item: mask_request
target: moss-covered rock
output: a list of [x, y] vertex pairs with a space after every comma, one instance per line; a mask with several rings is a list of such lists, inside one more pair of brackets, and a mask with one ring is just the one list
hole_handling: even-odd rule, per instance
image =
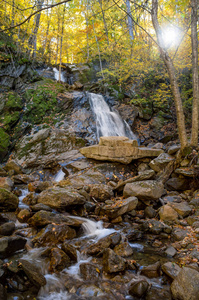
[[1, 161], [6, 154], [8, 150], [8, 148], [10, 144], [10, 136], [2, 129], [4, 128], [0, 128], [0, 159]]
[[18, 197], [6, 189], [2, 188], [0, 188], [0, 210], [2, 211], [6, 210], [4, 211], [16, 210], [16, 209], [18, 206], [19, 201]]

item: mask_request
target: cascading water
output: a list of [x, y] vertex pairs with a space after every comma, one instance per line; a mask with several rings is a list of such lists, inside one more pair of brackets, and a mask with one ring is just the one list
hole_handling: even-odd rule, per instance
[[98, 94], [90, 93], [88, 93], [89, 100], [91, 108], [95, 115], [96, 119], [96, 120], [97, 137], [99, 141], [100, 136], [125, 136], [129, 138], [130, 139], [137, 139], [135, 135], [131, 130], [128, 124], [124, 121], [116, 110], [112, 111], [110, 109], [108, 105], [105, 101], [103, 96]]
[[[59, 78], [59, 70], [56, 70], [58, 69], [54, 67], [53, 69], [54, 73], [55, 80], [57, 80], [58, 82]], [[64, 82], [65, 82], [65, 79], [63, 74], [61, 71], [61, 81]]]

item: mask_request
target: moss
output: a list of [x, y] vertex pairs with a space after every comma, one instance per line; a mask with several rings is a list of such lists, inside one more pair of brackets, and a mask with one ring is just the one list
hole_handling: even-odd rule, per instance
[[5, 108], [7, 108], [9, 110], [21, 110], [23, 106], [22, 101], [20, 97], [20, 96], [15, 93], [11, 92], [9, 92], [7, 96], [7, 100], [5, 104]]
[[10, 137], [1, 127], [0, 129], [0, 152], [8, 151], [7, 150], [10, 144]]
[[3, 123], [3, 126], [6, 131], [9, 131], [11, 128], [13, 126], [18, 122], [20, 114], [18, 111], [16, 111], [12, 113], [8, 113], [3, 116], [5, 117], [0, 118], [0, 119]]

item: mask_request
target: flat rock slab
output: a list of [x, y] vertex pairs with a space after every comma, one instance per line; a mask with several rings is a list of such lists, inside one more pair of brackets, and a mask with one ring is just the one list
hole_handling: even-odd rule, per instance
[[138, 147], [137, 140], [130, 140], [126, 137], [108, 136], [110, 137], [100, 137], [100, 141], [98, 145], [88, 146], [90, 147], [85, 147], [80, 149], [81, 154], [82, 154], [88, 158], [105, 161], [120, 162], [120, 163], [129, 164], [133, 160], [138, 159], [144, 157], [157, 157], [164, 151], [160, 149], [151, 149], [143, 147]]

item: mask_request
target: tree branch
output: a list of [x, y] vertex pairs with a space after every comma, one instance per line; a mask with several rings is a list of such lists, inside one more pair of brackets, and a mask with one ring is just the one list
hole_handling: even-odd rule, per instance
[[5, 29], [1, 30], [0, 29], [0, 33], [3, 32], [7, 31], [8, 30], [13, 29], [22, 25], [28, 21], [31, 17], [44, 10], [55, 7], [56, 6], [72, 1], [70, 0], [65, 0], [60, 2], [59, 2], [55, 4], [44, 7], [36, 11], [28, 16], [25, 20], [18, 24], [13, 26], [11, 26]]

